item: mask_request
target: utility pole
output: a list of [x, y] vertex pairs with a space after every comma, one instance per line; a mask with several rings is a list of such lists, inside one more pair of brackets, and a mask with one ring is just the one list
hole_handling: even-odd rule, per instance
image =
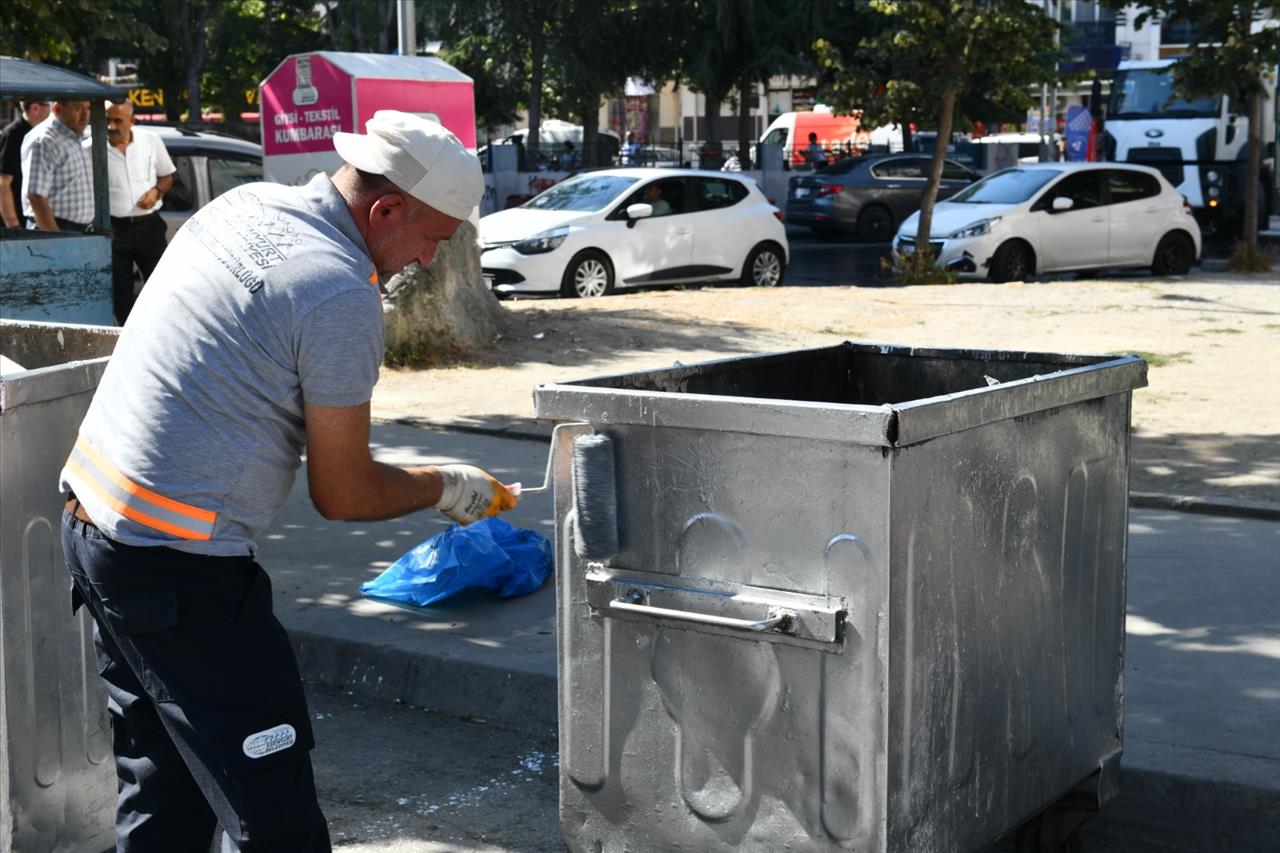
[[417, 54], [415, 24], [415, 0], [397, 0], [398, 48], [398, 53], [402, 56], [412, 56]]
[[[1048, 146], [1045, 135], [1048, 89], [1046, 85], [1042, 83], [1040, 97], [1039, 120], [1039, 162], [1048, 162]], [[1052, 0], [1042, 0], [1042, 8], [1047, 16], [1050, 12], [1049, 5]]]
[[[1055, 58], [1055, 74], [1051, 98], [1050, 123], [1048, 138], [1050, 149], [1050, 159], [1055, 162], [1061, 158], [1054, 136], [1056, 132], [1057, 122], [1058, 96], [1058, 77], [1059, 61]], [[1060, 23], [1061, 19], [1061, 0], [1051, 0], [1053, 7], [1053, 15], [1055, 24]], [[1055, 26], [1054, 35], [1055, 55], [1060, 47], [1060, 32]]]

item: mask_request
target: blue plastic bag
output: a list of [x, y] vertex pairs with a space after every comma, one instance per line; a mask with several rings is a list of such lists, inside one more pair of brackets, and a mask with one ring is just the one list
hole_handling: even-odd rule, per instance
[[551, 546], [548, 540], [534, 531], [514, 528], [504, 520], [495, 517], [480, 520], [465, 527], [455, 524], [406, 553], [374, 580], [361, 584], [360, 591], [366, 595], [424, 606], [438, 602], [466, 588], [483, 588], [502, 598], [525, 595], [537, 590], [551, 573], [553, 563]]

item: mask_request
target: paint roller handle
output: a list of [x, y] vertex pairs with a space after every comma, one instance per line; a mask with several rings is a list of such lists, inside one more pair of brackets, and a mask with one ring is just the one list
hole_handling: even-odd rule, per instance
[[519, 498], [513, 492], [491, 475], [476, 466], [464, 464], [437, 465], [442, 481], [442, 494], [435, 506], [445, 515], [457, 523], [465, 525], [483, 518], [495, 516], [516, 506]]
[[592, 426], [586, 422], [566, 422], [557, 425], [553, 428], [542, 486], [530, 487], [525, 487], [519, 482], [506, 486], [514, 495], [519, 496], [526, 494], [537, 494], [550, 492], [552, 486], [553, 466], [556, 450], [558, 437], [562, 431], [590, 432]]

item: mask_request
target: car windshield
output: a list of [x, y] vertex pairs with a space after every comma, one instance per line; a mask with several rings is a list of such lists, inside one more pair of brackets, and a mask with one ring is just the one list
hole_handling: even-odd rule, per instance
[[1026, 201], [1048, 182], [1061, 173], [1057, 171], [1045, 169], [1029, 169], [1011, 168], [992, 174], [952, 196], [948, 201], [976, 204], [1016, 204]]
[[1112, 90], [1107, 119], [1135, 119], [1165, 117], [1216, 117], [1219, 112], [1219, 100], [1215, 96], [1189, 101], [1175, 95], [1172, 65], [1164, 68], [1119, 71]]
[[585, 175], [567, 180], [548, 189], [525, 204], [525, 208], [587, 212], [599, 211], [638, 179], [611, 175]]

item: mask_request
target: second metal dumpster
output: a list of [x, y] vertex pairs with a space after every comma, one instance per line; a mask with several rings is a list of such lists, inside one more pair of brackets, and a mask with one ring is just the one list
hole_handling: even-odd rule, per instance
[[567, 444], [556, 471], [562, 835], [572, 851], [900, 851], [948, 853], [981, 849], [1086, 783], [1104, 800], [1121, 752], [1129, 418], [1132, 389], [1145, 385], [1146, 364], [1135, 358], [910, 348], [846, 343], [836, 347], [722, 361], [538, 387], [534, 405], [539, 418], [588, 422], [616, 445], [620, 552], [608, 562], [582, 560], [573, 551]]
[[92, 624], [85, 609], [72, 616], [69, 595], [70, 579], [62, 559], [58, 477], [118, 337], [119, 329], [77, 325], [0, 321], [0, 426], [0, 490], [4, 506], [0, 518], [0, 853], [51, 851], [58, 853], [96, 853], [114, 844], [116, 779], [105, 693], [98, 678]]

